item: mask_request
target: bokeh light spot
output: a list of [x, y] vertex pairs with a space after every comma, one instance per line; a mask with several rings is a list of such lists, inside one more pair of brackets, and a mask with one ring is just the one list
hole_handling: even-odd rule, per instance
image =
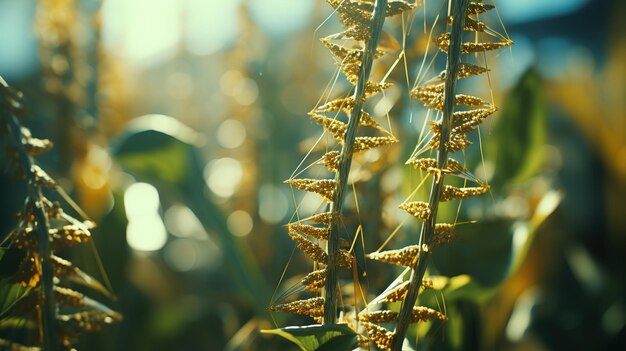
[[205, 179], [210, 190], [216, 195], [223, 198], [229, 198], [234, 194], [243, 176], [243, 171], [240, 162], [232, 158], [223, 158], [212, 161], [205, 168]]
[[253, 221], [249, 213], [245, 211], [241, 210], [237, 210], [230, 214], [227, 219], [227, 225], [229, 230], [233, 235], [241, 237], [246, 236], [252, 231], [253, 225]]
[[227, 119], [220, 124], [217, 129], [217, 140], [220, 145], [225, 148], [232, 149], [236, 148], [242, 145], [245, 140], [246, 136], [246, 129], [244, 125], [240, 122], [236, 120], [232, 119]]

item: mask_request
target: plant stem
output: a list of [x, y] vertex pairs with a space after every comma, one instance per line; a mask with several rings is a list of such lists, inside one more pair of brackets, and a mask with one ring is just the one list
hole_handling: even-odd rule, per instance
[[[411, 322], [412, 313], [427, 266], [431, 252], [428, 246], [434, 233], [438, 209], [443, 186], [444, 174], [439, 177], [433, 177], [429, 201], [431, 212], [430, 218], [422, 224], [419, 241], [420, 250], [416, 261], [411, 271], [408, 291], [400, 311], [391, 347], [391, 351], [401, 351], [403, 342], [408, 328]], [[466, 10], [469, 0], [456, 0], [452, 11], [453, 21], [448, 52], [444, 92], [444, 102], [439, 144], [437, 155], [437, 168], [442, 169], [446, 168], [448, 153], [447, 147], [450, 137], [455, 101], [455, 90], [460, 59], [462, 38]]]
[[[337, 214], [338, 219], [342, 212], [344, 193], [352, 161], [353, 145], [356, 137], [356, 133], [362, 113], [362, 107], [365, 97], [365, 89], [371, 70], [374, 56], [383, 26], [387, 4], [387, 0], [376, 0], [371, 23], [371, 34], [362, 53], [361, 66], [354, 94], [354, 105], [351, 111], [346, 133], [342, 147], [337, 172], [335, 178], [337, 184], [333, 194], [333, 200], [331, 206], [331, 211]], [[324, 307], [324, 324], [332, 324], [336, 322], [337, 299], [338, 287], [337, 281], [339, 240], [338, 220], [329, 225], [329, 236], [327, 245], [328, 259], [327, 266], [328, 270], [324, 293], [325, 300]]]
[[[42, 273], [41, 284], [43, 291], [43, 299], [41, 307], [41, 314], [43, 341], [42, 350], [47, 351], [57, 350], [59, 345], [57, 334], [56, 307], [54, 296], [53, 283], [53, 269], [51, 259], [51, 248], [49, 238], [49, 225], [46, 212], [41, 201], [42, 195], [41, 189], [37, 182], [33, 169], [34, 164], [33, 160], [24, 147], [21, 126], [16, 117], [8, 112], [4, 119], [12, 138], [13, 144], [19, 155], [19, 160], [21, 168], [27, 179], [28, 197], [28, 205], [31, 209], [35, 218], [38, 241], [39, 253], [42, 262]], [[4, 85], [4, 89], [9, 87], [5, 83], [0, 77], [0, 84]]]

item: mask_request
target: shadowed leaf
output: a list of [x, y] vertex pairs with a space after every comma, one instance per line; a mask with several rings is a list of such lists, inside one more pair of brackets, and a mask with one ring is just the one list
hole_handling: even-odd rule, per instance
[[353, 330], [346, 325], [338, 324], [328, 324], [324, 325], [314, 325], [299, 327], [289, 327], [278, 329], [266, 330], [262, 330], [262, 333], [269, 334], [274, 334], [282, 337], [296, 344], [302, 351], [327, 350], [332, 350], [336, 351], [351, 350], [358, 346], [356, 334]]

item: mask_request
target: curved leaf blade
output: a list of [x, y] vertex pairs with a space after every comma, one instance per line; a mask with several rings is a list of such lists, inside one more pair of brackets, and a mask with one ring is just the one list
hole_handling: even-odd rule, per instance
[[324, 325], [313, 325], [298, 327], [290, 327], [260, 331], [265, 334], [273, 334], [284, 338], [296, 344], [301, 350], [306, 351], [325, 350], [327, 351], [332, 350], [336, 351], [351, 350], [358, 346], [358, 341], [355, 332], [345, 324], [326, 324]]

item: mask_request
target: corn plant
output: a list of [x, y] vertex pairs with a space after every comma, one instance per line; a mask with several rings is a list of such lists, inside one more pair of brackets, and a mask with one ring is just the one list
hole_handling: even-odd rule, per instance
[[[399, 207], [422, 222], [417, 243], [400, 249], [371, 253], [368, 258], [410, 268], [410, 276], [407, 281], [394, 283], [376, 302], [381, 303], [401, 302], [401, 311], [383, 310], [362, 313], [364, 325], [369, 335], [381, 349], [401, 350], [409, 324], [436, 319], [447, 319], [442, 313], [422, 306], [415, 306], [419, 291], [431, 284], [424, 279], [432, 249], [454, 239], [454, 223], [437, 223], [437, 213], [441, 203], [453, 200], [460, 200], [487, 192], [490, 188], [485, 182], [473, 175], [457, 160], [450, 158], [450, 154], [459, 152], [471, 145], [468, 134], [476, 129], [484, 119], [496, 112], [495, 106], [477, 97], [457, 93], [456, 84], [458, 79], [467, 78], [487, 72], [486, 68], [461, 61], [461, 55], [482, 53], [508, 46], [511, 42], [477, 19], [479, 15], [493, 8], [492, 6], [465, 0], [451, 2], [451, 15], [448, 19], [452, 30], [435, 38], [434, 42], [441, 51], [447, 54], [447, 67], [440, 75], [411, 91], [410, 95], [437, 113], [437, 119], [430, 124], [430, 136], [425, 147], [417, 150], [406, 163], [411, 166], [423, 171], [433, 177], [428, 201], [406, 201]], [[463, 31], [481, 32], [499, 39], [494, 42], [463, 42]], [[469, 187], [456, 187], [444, 183], [447, 176], [460, 177], [477, 185]], [[378, 325], [380, 323], [396, 323], [395, 332], [390, 331]], [[436, 158], [418, 158], [429, 149], [435, 152]], [[468, 108], [459, 111], [459, 105]]]
[[106, 325], [121, 321], [122, 316], [101, 303], [67, 286], [74, 284], [89, 288], [107, 296], [113, 297], [108, 288], [67, 260], [57, 256], [58, 252], [71, 247], [90, 243], [94, 223], [88, 220], [79, 220], [64, 211], [60, 203], [52, 200], [45, 193], [52, 192], [66, 199], [75, 210], [86, 218], [84, 214], [49, 175], [36, 163], [34, 156], [47, 152], [53, 147], [49, 140], [34, 138], [28, 129], [22, 126], [17, 116], [24, 115], [22, 94], [12, 88], [0, 77], [0, 120], [12, 158], [12, 166], [17, 174], [25, 179], [28, 191], [23, 210], [19, 213], [17, 225], [6, 237], [3, 242], [23, 252], [24, 257], [11, 281], [27, 291], [15, 301], [13, 309], [15, 315], [24, 314], [23, 319], [37, 326], [39, 339], [35, 343], [39, 347], [33, 348], [5, 340], [0, 340], [0, 346], [7, 346], [14, 350], [54, 350], [71, 349], [77, 335], [89, 331], [96, 331]]
[[[289, 236], [296, 242], [296, 246], [314, 261], [316, 269], [301, 280], [300, 286], [318, 296], [293, 302], [273, 305], [270, 311], [281, 311], [307, 315], [324, 324], [336, 324], [339, 298], [338, 273], [340, 269], [351, 269], [355, 260], [351, 251], [341, 245], [339, 229], [343, 214], [342, 209], [354, 154], [396, 143], [398, 139], [378, 123], [373, 116], [364, 110], [364, 104], [372, 96], [388, 88], [390, 83], [369, 81], [373, 60], [385, 55], [385, 51], [378, 44], [385, 18], [413, 9], [414, 5], [404, 1], [362, 1], [328, 0], [347, 30], [321, 39], [324, 44], [336, 58], [340, 69], [353, 86], [348, 96], [335, 99], [315, 108], [309, 113], [310, 117], [335, 138], [340, 146], [339, 150], [329, 150], [317, 161], [335, 174], [333, 179], [290, 179], [285, 182], [297, 189], [315, 193], [324, 198], [329, 204], [327, 211], [287, 224]], [[356, 136], [360, 127], [372, 128], [383, 135], [377, 136]], [[346, 114], [347, 122], [341, 120], [341, 114]]]

